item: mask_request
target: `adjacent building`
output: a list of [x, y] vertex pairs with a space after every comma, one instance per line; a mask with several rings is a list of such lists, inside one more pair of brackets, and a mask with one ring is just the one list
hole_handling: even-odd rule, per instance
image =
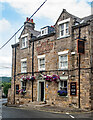
[[[15, 102], [15, 104], [20, 104], [27, 103], [32, 101], [39, 101], [37, 102], [45, 101], [50, 104], [54, 104], [60, 106], [73, 106], [77, 107], [79, 106], [84, 109], [93, 109], [93, 42], [92, 44], [93, 36], [93, 15], [92, 15], [82, 18], [77, 17], [69, 13], [64, 9], [63, 10], [56, 22], [54, 26], [48, 26], [41, 28], [41, 32], [35, 30], [35, 24], [32, 19], [30, 20], [27, 18], [26, 22], [24, 24], [24, 29], [23, 29], [19, 38], [19, 42], [13, 45], [12, 46], [12, 82], [11, 80], [12, 85], [10, 90], [9, 91], [8, 102], [12, 104]], [[61, 89], [63, 90], [60, 92], [57, 91]]]

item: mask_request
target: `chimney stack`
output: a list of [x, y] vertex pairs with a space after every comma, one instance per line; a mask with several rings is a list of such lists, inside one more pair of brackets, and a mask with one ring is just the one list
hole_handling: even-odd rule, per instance
[[34, 30], [35, 26], [35, 23], [32, 21], [34, 20], [27, 17], [25, 22], [24, 23], [24, 27], [29, 29]]

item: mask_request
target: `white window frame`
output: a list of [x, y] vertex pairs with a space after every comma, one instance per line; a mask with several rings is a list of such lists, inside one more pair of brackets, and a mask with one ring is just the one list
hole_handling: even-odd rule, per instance
[[[26, 73], [27, 71], [27, 58], [23, 59], [21, 59], [21, 73]], [[23, 63], [26, 62], [26, 66], [23, 66]], [[25, 70], [24, 71], [24, 69], [25, 69]]]
[[37, 56], [38, 60], [38, 70], [41, 71], [45, 70], [45, 66], [44, 68], [39, 67], [42, 66], [40, 64], [40, 60], [44, 59], [44, 67], [45, 65], [45, 55], [39, 55], [41, 56]]
[[[48, 27], [44, 27], [46, 28], [42, 28], [41, 31], [41, 36], [48, 34]], [[42, 32], [43, 32], [43, 33], [42, 34]]]
[[[60, 91], [60, 87], [65, 90], [66, 88], [67, 92], [67, 95], [62, 97], [67, 97], [68, 95], [68, 80], [66, 78], [65, 80], [61, 80], [59, 83], [59, 89]], [[66, 81], [67, 83], [67, 87], [64, 86], [64, 82]], [[62, 87], [61, 82], [63, 82], [63, 86]]]
[[[29, 34], [28, 33], [21, 36], [21, 49], [28, 47], [28, 42], [27, 38]], [[23, 39], [24, 41], [24, 46], [23, 43]]]
[[[59, 58], [59, 69], [66, 70], [64, 69], [68, 69], [68, 50], [66, 51], [58, 52]], [[61, 59], [62, 61], [61, 57], [64, 56], [62, 57], [67, 56], [67, 66], [65, 67], [61, 66], [62, 62]], [[64, 60], [63, 62], [65, 62]]]
[[21, 37], [21, 48], [25, 48], [28, 47], [28, 43], [26, 42], [28, 42], [27, 37], [23, 37], [22, 39]]
[[[58, 22], [59, 30], [59, 38], [64, 37], [70, 36], [69, 35], [69, 25], [70, 18], [69, 18], [67, 19], [66, 19], [62, 21]], [[62, 25], [64, 25], [64, 29], [62, 29]], [[62, 36], [62, 30], [64, 34]], [[68, 32], [66, 34], [66, 29]], [[68, 23], [68, 26], [65, 25], [67, 25]]]
[[[26, 85], [26, 81], [21, 81], [21, 89], [26, 90]], [[24, 83], [25, 85], [23, 85]]]

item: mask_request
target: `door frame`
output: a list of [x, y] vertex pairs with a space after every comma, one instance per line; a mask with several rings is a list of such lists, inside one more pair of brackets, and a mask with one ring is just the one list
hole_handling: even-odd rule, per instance
[[44, 82], [44, 102], [45, 100], [45, 80], [38, 80], [37, 87], [37, 101], [41, 102], [40, 101], [40, 100], [39, 91], [40, 93], [39, 84], [42, 82]]

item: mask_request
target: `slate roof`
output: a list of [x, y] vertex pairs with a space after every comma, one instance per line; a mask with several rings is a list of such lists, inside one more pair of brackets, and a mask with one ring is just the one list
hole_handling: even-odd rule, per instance
[[84, 20], [84, 22], [88, 22], [89, 20], [93, 19], [93, 15], [88, 15], [90, 16], [87, 16], [81, 19], [82, 20]]

